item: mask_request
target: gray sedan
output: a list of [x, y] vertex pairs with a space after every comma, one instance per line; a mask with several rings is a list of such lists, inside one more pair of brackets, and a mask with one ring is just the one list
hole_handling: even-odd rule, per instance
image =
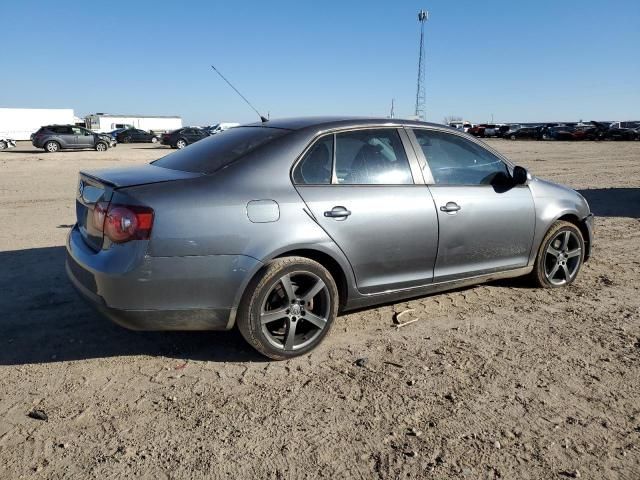
[[585, 199], [575, 191], [535, 177], [470, 135], [439, 125], [393, 119], [301, 118], [248, 125], [228, 130], [144, 166], [80, 172], [76, 201], [77, 221], [67, 240], [67, 273], [76, 288], [110, 319], [128, 328], [144, 330], [227, 330], [237, 326], [248, 343], [270, 358], [283, 359], [310, 352], [327, 335], [339, 312], [423, 295], [500, 278], [527, 276], [539, 287], [554, 288], [572, 284], [590, 253], [592, 242], [592, 215]]

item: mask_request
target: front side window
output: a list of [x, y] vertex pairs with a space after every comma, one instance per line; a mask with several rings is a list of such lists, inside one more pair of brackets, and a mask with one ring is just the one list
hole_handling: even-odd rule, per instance
[[338, 184], [385, 184], [389, 185], [412, 184], [413, 180], [408, 160], [397, 129], [367, 129], [363, 130], [335, 134], [336, 147], [335, 152], [335, 169]]
[[331, 183], [333, 152], [333, 134], [320, 139], [310, 148], [296, 167], [293, 174], [294, 183], [298, 184], [318, 185]]
[[459, 136], [442, 132], [415, 129], [414, 132], [430, 168], [436, 184], [441, 185], [491, 185], [504, 181], [509, 178], [508, 168], [502, 160], [487, 150], [476, 144]]

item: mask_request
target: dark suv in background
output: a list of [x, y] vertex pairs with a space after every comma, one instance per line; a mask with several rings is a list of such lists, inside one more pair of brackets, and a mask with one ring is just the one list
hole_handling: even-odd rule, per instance
[[51, 125], [41, 127], [37, 132], [32, 135], [32, 144], [37, 148], [43, 148], [45, 151], [53, 153], [63, 149], [85, 149], [90, 148], [99, 151], [105, 151], [110, 147], [116, 146], [116, 142], [107, 134], [98, 134], [81, 127], [70, 125]]
[[168, 145], [174, 148], [181, 149], [210, 135], [205, 130], [195, 127], [185, 127], [162, 135], [161, 143], [164, 145]]

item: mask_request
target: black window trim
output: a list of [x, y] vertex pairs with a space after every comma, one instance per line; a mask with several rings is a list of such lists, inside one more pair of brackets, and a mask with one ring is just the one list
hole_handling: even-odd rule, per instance
[[[424, 180], [420, 172], [420, 166], [415, 151], [415, 147], [410, 140], [403, 125], [367, 125], [365, 126], [359, 126], [339, 127], [321, 131], [314, 136], [293, 163], [290, 172], [290, 180], [295, 187], [363, 187], [367, 188], [376, 187], [409, 187], [424, 186]], [[412, 179], [412, 183], [402, 184], [344, 184], [338, 183], [335, 166], [336, 158], [336, 135], [338, 134], [365, 130], [396, 130], [400, 138], [410, 169]], [[296, 182], [293, 174], [298, 165], [304, 159], [306, 155], [316, 143], [327, 136], [333, 136], [333, 147], [332, 164], [331, 183], [323, 184], [309, 184]]]
[[[423, 173], [425, 182], [430, 188], [434, 187], [438, 188], [449, 187], [462, 187], [495, 188], [490, 184], [483, 185], [475, 184], [437, 184], [433, 176], [430, 166], [415, 134], [413, 130], [418, 130], [448, 134], [454, 136], [460, 137], [487, 151], [495, 156], [506, 165], [510, 175], [512, 176], [514, 164], [501, 154], [486, 144], [478, 140], [474, 137], [463, 133], [450, 130], [446, 128], [409, 126], [404, 126], [410, 139], [417, 156], [421, 158], [421, 162], [423, 162]], [[528, 184], [516, 186], [517, 187], [524, 187], [528, 188]]]

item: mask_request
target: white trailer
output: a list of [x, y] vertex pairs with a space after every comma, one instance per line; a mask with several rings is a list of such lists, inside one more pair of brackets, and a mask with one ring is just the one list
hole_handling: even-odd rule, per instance
[[85, 116], [86, 127], [98, 133], [106, 133], [119, 128], [128, 128], [132, 127], [147, 131], [152, 131], [155, 133], [162, 133], [182, 128], [182, 119], [178, 116], [156, 116], [134, 115], [117, 115], [111, 114], [98, 113]]
[[0, 108], [0, 136], [4, 136], [17, 140], [29, 140], [31, 134], [35, 132], [42, 126], [57, 124], [74, 124], [74, 113], [73, 109], [43, 109], [21, 108]]

